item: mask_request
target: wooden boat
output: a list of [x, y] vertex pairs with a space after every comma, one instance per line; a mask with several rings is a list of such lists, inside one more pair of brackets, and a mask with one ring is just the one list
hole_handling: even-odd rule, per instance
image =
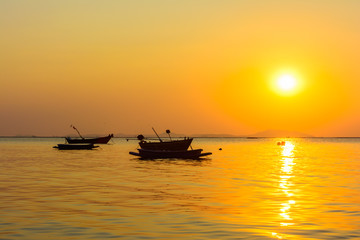
[[160, 141], [152, 142], [143, 140], [145, 139], [143, 135], [139, 135], [137, 136], [138, 140], [140, 140], [139, 144], [141, 148], [141, 149], [154, 150], [160, 150], [179, 151], [184, 151], [188, 149], [192, 142], [193, 138], [186, 138], [179, 140], [172, 140], [171, 136], [170, 135], [170, 130], [166, 130], [166, 133], [169, 135], [170, 141], [163, 141], [159, 136], [153, 127], [152, 129], [157, 136], [159, 140]]
[[160, 150], [179, 151], [183, 151], [188, 149], [191, 144], [193, 140], [193, 138], [183, 138], [185, 139], [178, 140], [162, 141], [150, 142], [142, 140], [139, 143], [141, 149], [154, 150]]
[[136, 139], [140, 140], [139, 144], [141, 148], [137, 149], [139, 152], [129, 152], [129, 154], [140, 157], [144, 159], [162, 159], [166, 158], [189, 159], [198, 159], [204, 156], [213, 154], [209, 152], [207, 153], [202, 153], [202, 149], [188, 150], [188, 149], [192, 142], [193, 138], [185, 138], [181, 140], [172, 140], [170, 134], [170, 130], [166, 130], [166, 133], [169, 135], [170, 141], [163, 141], [156, 132], [154, 128], [152, 128], [160, 141], [154, 142], [149, 142], [145, 141], [143, 135], [138, 135]]
[[209, 152], [205, 153], [202, 153], [203, 149], [187, 150], [180, 150], [175, 151], [163, 150], [154, 150], [142, 149], [138, 149], [137, 148], [138, 152], [129, 152], [129, 154], [136, 156], [138, 156], [144, 159], [162, 159], [167, 158], [188, 159], [198, 159], [201, 157], [210, 155], [213, 154]]
[[57, 144], [57, 146], [52, 147], [61, 150], [91, 150], [98, 147], [99, 146], [94, 146], [94, 144], [92, 143], [83, 143], [79, 144]]
[[91, 138], [75, 138], [65, 137], [66, 141], [70, 144], [79, 143], [84, 143], [103, 144], [107, 144], [109, 141], [113, 136], [113, 134], [109, 134], [109, 135], [105, 137]]

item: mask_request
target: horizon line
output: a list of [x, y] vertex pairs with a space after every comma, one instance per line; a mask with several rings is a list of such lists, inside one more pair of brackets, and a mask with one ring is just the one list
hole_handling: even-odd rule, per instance
[[[246, 138], [250, 139], [265, 138], [360, 138], [360, 136], [293, 136], [295, 137], [287, 136], [282, 137], [278, 136], [231, 136], [227, 135], [221, 136], [222, 135], [216, 136], [201, 136], [191, 135], [186, 137], [199, 138]], [[26, 135], [18, 135], [12, 136], [0, 135], [0, 138], [64, 138], [68, 136], [46, 136]], [[125, 139], [136, 138], [136, 136], [129, 135], [127, 136], [115, 136], [115, 134], [113, 138], [123, 138]], [[184, 137], [175, 136], [171, 138], [183, 138]], [[154, 138], [159, 139], [155, 136], [148, 137], [150, 140], [150, 138]], [[165, 136], [160, 137], [163, 138], [170, 138]], [[87, 137], [91, 138], [91, 135]]]

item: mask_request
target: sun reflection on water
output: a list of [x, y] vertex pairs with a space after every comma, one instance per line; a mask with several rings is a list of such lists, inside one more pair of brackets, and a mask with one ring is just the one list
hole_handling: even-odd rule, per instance
[[278, 239], [283, 239], [282, 236], [275, 232], [270, 233], [272, 234], [272, 236]]
[[[294, 161], [294, 154], [293, 149], [294, 151], [295, 146], [294, 144], [288, 141], [287, 141], [283, 147], [283, 149], [281, 153], [282, 157], [281, 161], [282, 165], [281, 169], [282, 173], [280, 177], [279, 184], [281, 190], [282, 190], [286, 197], [290, 198], [294, 196], [293, 190], [292, 188], [293, 184], [292, 184], [291, 180], [293, 177], [292, 173], [294, 165], [296, 164]], [[292, 225], [294, 224], [289, 221], [292, 221], [291, 214], [291, 209], [292, 205], [296, 203], [294, 200], [290, 199], [288, 201], [281, 204], [283, 206], [280, 210], [280, 215], [284, 221], [285, 222], [280, 223], [281, 226], [287, 226]]]
[[[281, 152], [281, 170], [279, 183], [279, 187], [284, 194], [288, 198], [285, 202], [281, 203], [281, 207], [279, 212], [280, 220], [281, 218], [280, 225], [281, 227], [285, 227], [289, 226], [294, 225], [292, 216], [291, 215], [291, 210], [292, 206], [297, 202], [291, 198], [294, 198], [294, 193], [293, 184], [291, 180], [294, 176], [293, 173], [293, 169], [296, 164], [294, 161], [294, 150], [295, 146], [291, 141], [286, 141], [285, 145], [281, 146], [283, 148]], [[281, 235], [277, 233], [272, 233], [272, 236], [278, 239], [282, 239]]]

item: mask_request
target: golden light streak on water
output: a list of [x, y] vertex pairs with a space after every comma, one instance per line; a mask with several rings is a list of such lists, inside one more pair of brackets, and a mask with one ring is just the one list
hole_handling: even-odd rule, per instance
[[281, 171], [283, 175], [280, 175], [279, 185], [285, 196], [290, 199], [281, 204], [282, 208], [280, 208], [280, 212], [279, 214], [284, 221], [280, 222], [280, 226], [287, 226], [294, 225], [292, 221], [293, 219], [291, 216], [291, 208], [296, 202], [290, 198], [294, 197], [294, 193], [293, 185], [291, 181], [294, 176], [292, 174], [293, 169], [296, 164], [294, 161], [294, 152], [295, 144], [289, 141], [286, 141], [281, 154]]

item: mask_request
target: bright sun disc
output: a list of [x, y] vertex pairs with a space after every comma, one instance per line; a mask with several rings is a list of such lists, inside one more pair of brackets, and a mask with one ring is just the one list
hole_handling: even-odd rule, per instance
[[278, 78], [277, 83], [278, 88], [282, 90], [283, 91], [288, 91], [292, 90], [296, 87], [297, 83], [296, 78], [291, 75], [285, 74], [287, 75], [283, 75]]

